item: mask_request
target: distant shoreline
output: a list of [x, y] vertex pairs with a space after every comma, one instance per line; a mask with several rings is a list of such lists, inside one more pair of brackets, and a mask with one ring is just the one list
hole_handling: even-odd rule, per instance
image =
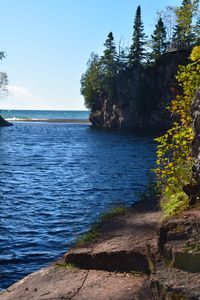
[[16, 120], [10, 119], [6, 119], [13, 122], [12, 123], [25, 122], [34, 123], [60, 123], [77, 124], [91, 124], [88, 119], [14, 119]]

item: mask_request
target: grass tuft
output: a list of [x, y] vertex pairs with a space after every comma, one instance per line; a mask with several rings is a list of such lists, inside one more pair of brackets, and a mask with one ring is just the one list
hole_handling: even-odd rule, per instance
[[110, 211], [103, 214], [102, 215], [99, 220], [99, 221], [96, 222], [88, 232], [84, 234], [78, 239], [77, 244], [79, 245], [83, 245], [85, 244], [93, 241], [99, 237], [100, 237], [100, 234], [99, 229], [102, 223], [115, 217], [118, 216], [125, 214], [128, 210], [129, 209], [121, 206], [119, 207], [115, 207]]
[[97, 230], [98, 229], [91, 229], [90, 231], [84, 234], [79, 238], [77, 242], [79, 246], [80, 245], [85, 244], [90, 242], [96, 239], [99, 235], [99, 234]]
[[58, 263], [60, 262], [56, 263], [56, 267], [58, 268], [62, 268], [69, 269], [75, 268], [75, 265], [71, 263]]
[[115, 207], [110, 211], [103, 214], [100, 219], [101, 221], [105, 221], [113, 218], [114, 217], [125, 214], [128, 210], [126, 207], [120, 206], [119, 207]]

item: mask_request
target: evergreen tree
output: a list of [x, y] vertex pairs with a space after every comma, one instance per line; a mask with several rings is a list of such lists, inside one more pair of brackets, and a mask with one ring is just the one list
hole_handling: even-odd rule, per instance
[[193, 2], [190, 0], [183, 0], [181, 7], [179, 7], [176, 11], [176, 22], [177, 24], [175, 28], [174, 36], [174, 40], [175, 44], [178, 49], [183, 48], [187, 48], [191, 46], [194, 40], [194, 37], [192, 27], [192, 20], [193, 16], [194, 8]]
[[194, 41], [195, 45], [200, 45], [200, 16], [198, 16], [197, 19], [196, 24], [195, 24], [193, 32], [194, 32]]
[[134, 29], [133, 33], [132, 44], [130, 49], [129, 58], [129, 66], [139, 65], [142, 61], [145, 56], [145, 51], [144, 47], [145, 43], [145, 39], [146, 37], [144, 31], [143, 23], [141, 19], [141, 8], [142, 7], [138, 6], [136, 11], [133, 29]]
[[88, 62], [88, 67], [86, 71], [82, 76], [81, 81], [81, 93], [84, 97], [85, 101], [85, 105], [87, 108], [91, 108], [95, 105], [99, 105], [100, 98], [100, 94], [104, 94], [112, 100], [116, 95], [116, 88], [118, 64], [118, 60], [117, 55], [116, 48], [112, 32], [110, 32], [104, 44], [105, 48], [103, 54], [99, 59], [98, 55], [92, 54], [90, 59]]
[[116, 47], [114, 40], [113, 34], [114, 33], [110, 32], [104, 44], [105, 48], [105, 49], [102, 56], [101, 55], [100, 63], [102, 74], [101, 90], [105, 96], [112, 100], [116, 97], [116, 85], [117, 79], [116, 81], [117, 76], [118, 66], [118, 61]]
[[176, 9], [178, 9], [174, 6], [166, 6], [164, 10], [158, 11], [157, 12], [158, 18], [160, 18], [161, 17], [165, 27], [166, 32], [166, 36], [167, 48], [170, 48], [172, 43], [173, 36], [173, 32], [176, 24]]
[[153, 35], [151, 35], [151, 46], [152, 50], [151, 57], [154, 61], [158, 60], [162, 55], [162, 54], [166, 52], [167, 43], [166, 42], [166, 32], [164, 24], [161, 17], [160, 17], [155, 27], [155, 31], [154, 29]]
[[104, 44], [104, 45], [106, 48], [103, 53], [103, 55], [101, 58], [101, 63], [106, 76], [107, 77], [112, 77], [115, 75], [116, 69], [116, 61], [117, 57], [116, 46], [114, 40], [113, 34], [114, 33], [110, 32]]
[[124, 71], [126, 69], [127, 65], [128, 56], [129, 52], [129, 48], [127, 47], [125, 47], [121, 46], [122, 39], [121, 39], [118, 45], [117, 58], [117, 72]]

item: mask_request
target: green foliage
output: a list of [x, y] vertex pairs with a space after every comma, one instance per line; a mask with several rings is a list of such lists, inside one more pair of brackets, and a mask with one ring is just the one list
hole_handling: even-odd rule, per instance
[[166, 30], [166, 38], [168, 47], [170, 48], [171, 43], [172, 45], [173, 35], [173, 31], [176, 24], [176, 7], [174, 6], [169, 6], [169, 5], [164, 8], [166, 9], [157, 12], [158, 17], [162, 17], [163, 22]]
[[106, 213], [101, 216], [101, 221], [103, 221], [111, 219], [114, 217], [125, 214], [128, 210], [127, 208], [123, 207], [119, 206], [121, 207], [114, 207], [111, 211]]
[[116, 48], [114, 41], [113, 33], [111, 31], [108, 35], [108, 36], [104, 45], [106, 48], [104, 51], [103, 55], [101, 58], [101, 64], [104, 72], [104, 76], [109, 77], [107, 78], [114, 77], [116, 73], [116, 67], [117, 69], [116, 63], [116, 59], [117, 55]]
[[99, 99], [99, 94], [101, 87], [101, 74], [100, 61], [98, 55], [97, 55], [93, 53], [92, 52], [90, 60], [88, 62], [88, 68], [84, 74], [82, 75], [81, 82], [81, 93], [84, 97], [85, 102], [85, 106], [88, 108], [92, 108], [92, 107]]
[[135, 277], [142, 277], [146, 275], [141, 271], [130, 271], [128, 274]]
[[[144, 32], [144, 28], [141, 16], [141, 9], [138, 5], [135, 15], [133, 30], [132, 44], [130, 48], [121, 48], [121, 41], [117, 50], [114, 38], [112, 31], [109, 33], [104, 44], [105, 48], [101, 56], [93, 54], [88, 62], [86, 72], [82, 75], [81, 82], [81, 93], [84, 97], [86, 107], [95, 111], [100, 110], [105, 99], [109, 99], [113, 104], [118, 102], [119, 98], [132, 99], [140, 112], [145, 112], [153, 110], [157, 104], [158, 99], [155, 98], [155, 86], [152, 87], [148, 78], [144, 76], [147, 69], [153, 67], [157, 61], [161, 62], [161, 56], [164, 62], [164, 53], [171, 49], [175, 50], [181, 48], [185, 49], [199, 43], [199, 35], [200, 22], [197, 13], [199, 0], [183, 0], [182, 5], [177, 8], [170, 6], [166, 7], [165, 11], [159, 13], [159, 18], [154, 31], [151, 36], [150, 47], [150, 53], [147, 53], [147, 47], [146, 36]], [[0, 88], [5, 85], [7, 79], [6, 74], [1, 73], [0, 84]], [[4, 52], [0, 52], [0, 60], [5, 56]], [[173, 28], [176, 23], [174, 35], [173, 34]]]
[[111, 99], [115, 98], [116, 90], [116, 82], [117, 70], [118, 66], [116, 49], [112, 32], [110, 32], [106, 41], [104, 45], [106, 48], [103, 54], [99, 59], [98, 55], [92, 53], [87, 65], [88, 67], [86, 71], [82, 76], [81, 81], [81, 93], [84, 97], [85, 103], [86, 108], [91, 108], [95, 105], [98, 105], [100, 102], [99, 95], [102, 93]]
[[176, 77], [179, 84], [182, 90], [182, 94], [179, 95], [173, 100], [169, 109], [176, 119], [173, 123], [172, 128], [167, 131], [164, 135], [156, 139], [158, 143], [157, 152], [157, 168], [155, 171], [157, 176], [158, 186], [161, 196], [161, 207], [164, 211], [166, 215], [171, 215], [179, 212], [188, 207], [189, 201], [188, 196], [183, 192], [183, 187], [188, 184], [192, 184], [193, 180], [192, 175], [192, 169], [193, 161], [191, 153], [192, 149], [191, 144], [193, 140], [192, 118], [190, 112], [191, 103], [196, 91], [200, 85], [200, 46], [194, 48], [190, 56], [191, 63], [186, 66], [180, 66], [178, 74]]
[[133, 67], [132, 66], [140, 64], [145, 56], [145, 49], [144, 47], [145, 43], [145, 39], [146, 37], [144, 31], [143, 23], [141, 19], [141, 7], [139, 6], [138, 5], [135, 16], [134, 25], [133, 29], [134, 29], [133, 33], [132, 44], [130, 49], [129, 58], [129, 66]]
[[161, 202], [161, 207], [162, 209], [165, 213], [165, 218], [173, 216], [180, 213], [185, 210], [189, 207], [189, 200], [187, 196], [184, 192], [177, 192], [177, 193], [170, 195], [169, 199], [165, 194], [166, 200], [164, 197]]
[[193, 31], [194, 33], [194, 37], [195, 41], [194, 41], [196, 45], [199, 45], [200, 43], [200, 15], [198, 15], [197, 18], [196, 25], [195, 23]]
[[101, 91], [102, 92], [111, 100], [113, 100], [116, 96], [116, 82], [118, 66], [117, 55], [113, 34], [114, 33], [110, 32], [104, 44], [105, 48], [103, 55], [101, 56], [100, 63], [101, 68], [102, 72]]
[[117, 216], [125, 214], [128, 210], [127, 208], [120, 206], [119, 207], [115, 207], [111, 210], [103, 214], [102, 215], [99, 219], [88, 232], [81, 236], [77, 243], [80, 245], [82, 245], [93, 241], [99, 237], [100, 236], [99, 229], [100, 225], [101, 227], [102, 222], [109, 220]]
[[193, 45], [195, 40], [195, 36], [193, 30], [193, 23], [192, 25], [193, 18], [195, 14], [198, 9], [198, 4], [199, 0], [183, 0], [181, 5], [176, 11], [176, 25], [174, 35], [174, 41], [176, 45], [177, 48], [188, 48], [192, 45]]
[[91, 229], [90, 231], [86, 233], [79, 239], [77, 243], [80, 245], [82, 245], [90, 242], [96, 239], [99, 235], [98, 231], [95, 229]]
[[155, 27], [155, 29], [153, 33], [153, 35], [151, 35], [151, 46], [152, 50], [151, 57], [153, 60], [154, 61], [158, 60], [166, 51], [167, 44], [166, 41], [166, 32], [164, 24], [161, 17], [160, 17]]
[[70, 269], [75, 268], [75, 265], [71, 263], [66, 263], [62, 262], [64, 263], [57, 262], [56, 265], [57, 268], [61, 268]]
[[173, 231], [176, 233], [184, 233], [185, 231], [185, 229], [183, 225], [177, 225], [174, 229]]

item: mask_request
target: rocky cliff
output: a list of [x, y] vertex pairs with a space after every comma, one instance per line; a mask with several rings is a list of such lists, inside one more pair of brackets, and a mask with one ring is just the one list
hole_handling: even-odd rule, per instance
[[12, 126], [12, 124], [5, 120], [0, 116], [0, 126]]
[[193, 169], [194, 173], [194, 176], [196, 180], [198, 189], [200, 193], [200, 88], [199, 88], [196, 93], [195, 97], [193, 101], [191, 110], [192, 112], [193, 123], [193, 127], [195, 135], [193, 145], [193, 149], [194, 165]]
[[176, 51], [168, 53], [154, 66], [142, 67], [131, 70], [125, 70], [118, 74], [117, 83], [117, 87], [114, 99], [110, 99], [103, 91], [99, 94], [99, 99], [93, 104], [90, 115], [90, 121], [95, 127], [114, 128], [126, 128], [149, 129], [166, 129], [170, 123], [170, 116], [166, 108], [172, 99], [177, 95], [178, 89], [175, 78], [179, 64], [187, 64], [188, 51]]

